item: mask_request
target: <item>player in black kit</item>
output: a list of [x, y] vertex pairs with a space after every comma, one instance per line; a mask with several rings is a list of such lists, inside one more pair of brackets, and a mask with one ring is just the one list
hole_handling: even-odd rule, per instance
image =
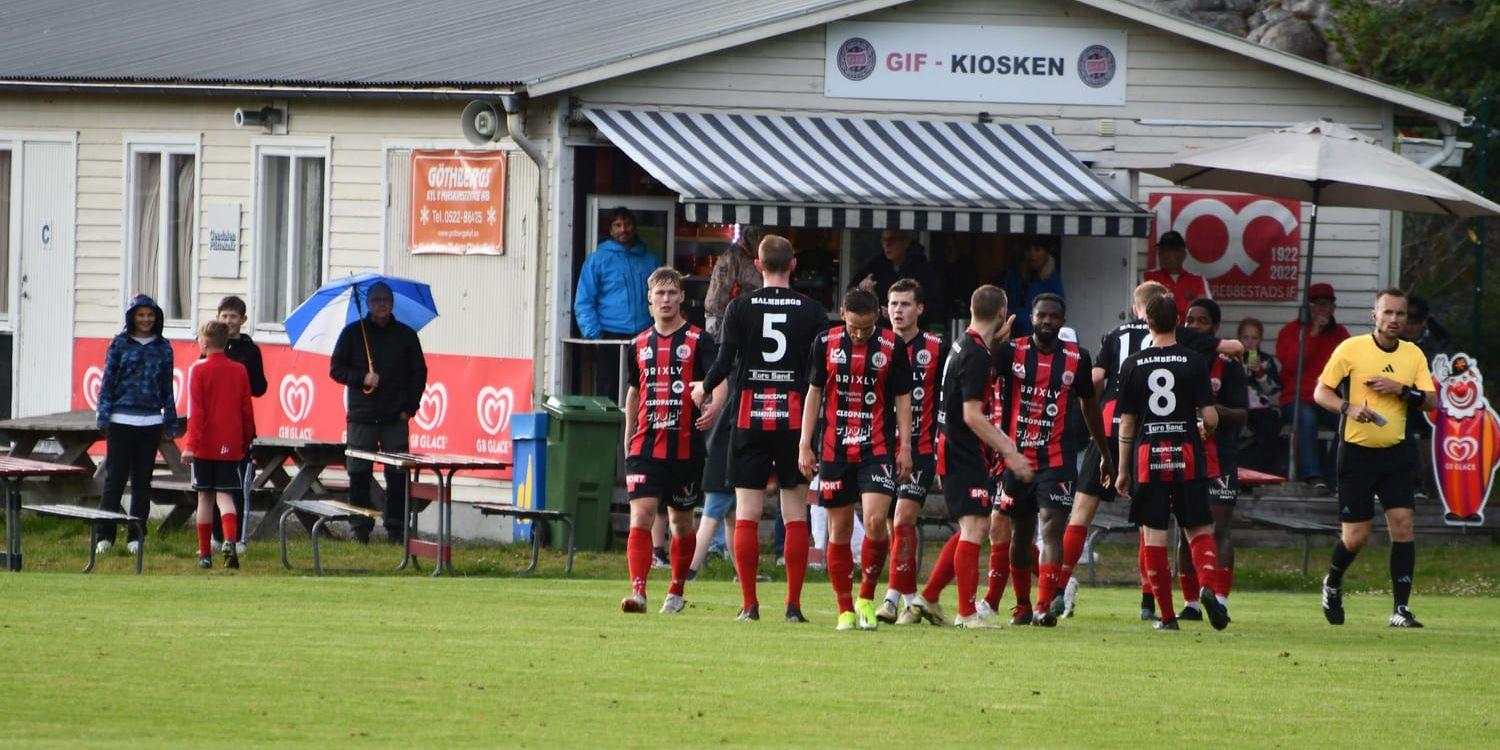
[[829, 326], [827, 313], [819, 304], [789, 288], [790, 279], [796, 263], [793, 245], [783, 237], [768, 234], [759, 244], [757, 264], [766, 285], [758, 291], [738, 297], [727, 308], [721, 327], [722, 340], [717, 358], [703, 382], [694, 386], [693, 399], [701, 404], [706, 394], [722, 383], [738, 362], [736, 391], [738, 402], [724, 406], [734, 419], [729, 476], [737, 494], [734, 555], [744, 603], [737, 620], [759, 620], [756, 584], [760, 552], [759, 525], [768, 484], [777, 483], [786, 531], [785, 551], [787, 578], [786, 621], [806, 622], [800, 610], [800, 595], [807, 564], [809, 544], [806, 497], [807, 484], [798, 467], [798, 448], [807, 382], [807, 360], [814, 338]]

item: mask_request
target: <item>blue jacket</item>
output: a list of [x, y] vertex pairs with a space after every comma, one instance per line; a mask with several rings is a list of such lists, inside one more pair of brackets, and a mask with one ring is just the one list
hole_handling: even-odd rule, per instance
[[1055, 261], [1049, 261], [1048, 268], [1044, 270], [1045, 276], [1039, 275], [1023, 267], [1013, 268], [1006, 278], [1006, 292], [1009, 311], [1017, 316], [1011, 335], [1014, 337], [1025, 336], [1032, 334], [1031, 311], [1032, 301], [1040, 294], [1049, 292], [1065, 297], [1060, 271], [1056, 266]]
[[[161, 308], [147, 295], [139, 294], [130, 301], [125, 312], [125, 329], [112, 340], [107, 352], [98, 402], [96, 423], [101, 429], [106, 428], [112, 414], [152, 415], [161, 414], [167, 434], [174, 434], [176, 427], [175, 397], [173, 390], [173, 349], [162, 335], [164, 320]], [[153, 329], [154, 338], [144, 345], [131, 337], [131, 319], [135, 309], [146, 306], [156, 312], [156, 323]]]
[[652, 325], [647, 299], [647, 279], [660, 264], [654, 256], [638, 238], [629, 249], [612, 239], [604, 240], [583, 265], [576, 291], [573, 308], [576, 321], [584, 338], [599, 339], [604, 331], [632, 335]]

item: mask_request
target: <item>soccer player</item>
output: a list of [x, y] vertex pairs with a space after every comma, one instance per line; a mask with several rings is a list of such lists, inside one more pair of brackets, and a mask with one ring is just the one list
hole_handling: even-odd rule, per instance
[[[1168, 293], [1166, 288], [1157, 282], [1146, 281], [1134, 288], [1131, 305], [1132, 319], [1104, 336], [1092, 372], [1095, 391], [1101, 393], [1102, 410], [1111, 458], [1118, 465], [1115, 440], [1118, 423], [1116, 412], [1120, 369], [1127, 357], [1150, 346], [1151, 334], [1144, 318], [1147, 305], [1154, 299]], [[1076, 602], [1077, 582], [1072, 579], [1072, 572], [1084, 550], [1088, 530], [1101, 502], [1113, 501], [1116, 496], [1110, 472], [1101, 472], [1102, 453], [1091, 443], [1085, 450], [1071, 515], [1064, 533], [1063, 557], [1059, 572], [1060, 585], [1065, 592], [1062, 616], [1071, 616]], [[1237, 355], [1244, 347], [1237, 341], [1205, 337], [1183, 326], [1176, 330], [1177, 341], [1206, 359], [1218, 353]], [[1152, 620], [1155, 616], [1154, 598], [1142, 558], [1137, 560], [1141, 571], [1141, 620]]]
[[[1218, 426], [1205, 359], [1175, 341], [1178, 311], [1171, 294], [1152, 299], [1145, 310], [1153, 341], [1151, 347], [1128, 357], [1120, 372], [1118, 411], [1120, 415], [1118, 434], [1120, 463], [1114, 485], [1122, 496], [1131, 497], [1130, 520], [1142, 528], [1142, 555], [1161, 617], [1153, 626], [1162, 630], [1179, 630], [1172, 602], [1172, 584], [1166, 549], [1170, 518], [1173, 514], [1189, 539], [1192, 560], [1202, 581], [1215, 581], [1217, 553], [1212, 536], [1212, 516], [1209, 510], [1203, 441]], [[1223, 630], [1229, 621], [1226, 609], [1216, 599], [1212, 590], [1205, 587], [1201, 594], [1212, 627]]]
[[940, 405], [940, 373], [949, 352], [948, 344], [943, 337], [920, 329], [917, 324], [924, 311], [924, 289], [915, 279], [905, 278], [893, 283], [887, 293], [887, 314], [896, 333], [904, 345], [914, 378], [910, 398], [912, 418], [912, 472], [898, 486], [891, 536], [889, 587], [876, 615], [879, 622], [912, 624], [920, 620], [905, 618], [905, 606], [916, 594], [917, 519], [936, 476], [937, 415]]
[[[626, 551], [632, 592], [620, 602], [623, 613], [643, 613], [646, 608], [646, 583], [653, 561], [652, 528], [662, 507], [669, 518], [671, 583], [660, 611], [664, 615], [682, 612], [684, 587], [696, 542], [693, 526], [694, 510], [699, 498], [705, 451], [703, 432], [695, 425], [700, 417], [689, 393], [689, 384], [700, 382], [717, 354], [714, 342], [699, 328], [687, 322], [682, 313], [684, 290], [682, 274], [668, 266], [652, 271], [647, 281], [649, 309], [654, 325], [633, 337], [626, 368], [630, 383], [625, 402], [625, 469], [630, 511], [630, 526]], [[709, 423], [721, 407], [725, 390], [722, 386], [705, 410]]]
[[762, 289], [735, 298], [727, 309], [721, 327], [722, 340], [719, 353], [703, 382], [694, 386], [693, 399], [701, 404], [706, 392], [716, 390], [738, 362], [736, 393], [734, 432], [731, 439], [730, 480], [737, 494], [733, 549], [744, 602], [737, 620], [760, 620], [756, 584], [760, 552], [759, 525], [768, 484], [774, 479], [779, 487], [784, 526], [787, 593], [785, 620], [789, 622], [807, 622], [800, 609], [800, 595], [806, 571], [810, 536], [807, 520], [806, 483], [797, 462], [806, 385], [807, 359], [814, 338], [828, 327], [828, 315], [820, 305], [790, 288], [790, 279], [796, 263], [793, 245], [783, 237], [768, 234], [760, 242], [756, 264], [766, 284]]
[[[1208, 490], [1213, 521], [1213, 536], [1217, 552], [1217, 580], [1200, 582], [1194, 569], [1187, 544], [1178, 544], [1179, 582], [1186, 605], [1178, 614], [1178, 620], [1202, 621], [1203, 617], [1199, 604], [1199, 595], [1204, 585], [1213, 590], [1219, 602], [1227, 608], [1233, 577], [1234, 553], [1231, 528], [1239, 487], [1237, 472], [1239, 435], [1248, 418], [1248, 379], [1244, 368], [1236, 358], [1219, 354], [1209, 361], [1209, 376], [1219, 425], [1212, 440], [1205, 444], [1208, 463]], [[1186, 327], [1208, 336], [1215, 336], [1221, 320], [1220, 306], [1210, 298], [1198, 298], [1188, 306], [1185, 322]]]
[[[879, 301], [872, 292], [856, 287], [846, 294], [839, 314], [845, 323], [815, 338], [809, 358], [808, 388], [802, 423], [799, 464], [805, 477], [818, 476], [820, 503], [828, 512], [827, 570], [840, 609], [836, 630], [877, 629], [873, 594], [890, 545], [889, 513], [896, 494], [898, 478], [907, 478], [912, 470], [910, 390], [914, 387], [905, 347], [893, 330], [879, 327]], [[862, 507], [865, 532], [861, 553], [862, 580], [858, 603], [851, 597], [853, 561], [851, 545], [856, 500]]]
[[1412, 522], [1417, 451], [1405, 433], [1408, 405], [1432, 412], [1437, 404], [1434, 384], [1423, 352], [1414, 344], [1400, 339], [1407, 314], [1407, 297], [1400, 289], [1390, 288], [1378, 292], [1373, 307], [1374, 334], [1344, 340], [1334, 351], [1319, 377], [1314, 396], [1318, 406], [1344, 416], [1339, 433], [1343, 442], [1338, 491], [1342, 527], [1322, 589], [1322, 607], [1329, 624], [1343, 625], [1342, 580], [1345, 572], [1368, 540], [1377, 495], [1386, 517], [1391, 544], [1389, 565], [1395, 605], [1388, 624], [1393, 627], [1423, 627], [1408, 608], [1415, 563], [1415, 552]]
[[956, 626], [966, 628], [997, 628], [993, 618], [979, 617], [975, 604], [980, 543], [987, 537], [993, 488], [987, 450], [1000, 454], [1006, 466], [1024, 482], [1032, 479], [1032, 467], [1013, 442], [990, 423], [991, 343], [1007, 340], [1015, 316], [1007, 316], [1005, 292], [992, 285], [982, 285], [971, 296], [971, 325], [953, 346], [944, 367], [942, 382], [943, 399], [939, 419], [941, 435], [937, 463], [949, 515], [960, 528], [946, 543], [924, 589], [908, 606], [908, 613], [940, 626], [946, 620], [936, 600], [945, 586], [956, 579], [959, 599]]
[[[1063, 532], [1073, 500], [1077, 455], [1064, 444], [1064, 428], [1075, 396], [1094, 445], [1105, 457], [1105, 471], [1113, 470], [1091, 376], [1092, 365], [1088, 352], [1075, 343], [1059, 341], [1059, 332], [1067, 320], [1064, 298], [1048, 292], [1034, 297], [1031, 313], [1033, 335], [1001, 344], [995, 349], [994, 367], [1002, 417], [1001, 431], [1013, 437], [1020, 451], [1037, 470], [1029, 482], [1008, 471], [1004, 476], [1002, 498], [991, 518], [991, 526], [1010, 525], [1010, 538], [991, 539], [993, 557], [995, 547], [1009, 548], [1011, 581], [1016, 597], [1011, 624], [1052, 627], [1058, 621], [1049, 608], [1057, 592]], [[1040, 513], [1043, 543], [1040, 555], [1037, 605], [1034, 617], [1030, 597], [1033, 558], [1032, 549]], [[996, 523], [1008, 517], [1010, 524]], [[992, 610], [995, 602], [985, 602]]]

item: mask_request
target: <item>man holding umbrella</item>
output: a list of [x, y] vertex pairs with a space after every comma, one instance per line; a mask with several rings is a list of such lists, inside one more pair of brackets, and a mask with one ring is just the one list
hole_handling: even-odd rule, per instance
[[[418, 410], [427, 379], [427, 368], [419, 339], [414, 329], [393, 317], [394, 294], [386, 282], [377, 282], [369, 286], [366, 298], [367, 316], [343, 327], [331, 356], [330, 373], [332, 379], [347, 386], [347, 447], [366, 450], [403, 451], [409, 450], [409, 421]], [[387, 499], [383, 517], [388, 541], [399, 543], [404, 538], [405, 512], [405, 477], [401, 468], [385, 467]], [[370, 498], [374, 466], [368, 461], [349, 458], [346, 464], [350, 480], [350, 502], [359, 507], [373, 508]], [[354, 525], [355, 539], [367, 544], [374, 523], [365, 520]]]

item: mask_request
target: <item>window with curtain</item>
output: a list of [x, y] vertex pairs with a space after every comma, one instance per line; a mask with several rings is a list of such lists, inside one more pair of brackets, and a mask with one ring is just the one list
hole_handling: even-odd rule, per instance
[[0, 316], [8, 315], [10, 311], [9, 284], [11, 194], [12, 151], [0, 151]]
[[323, 283], [326, 179], [326, 160], [320, 155], [265, 153], [260, 156], [257, 239], [258, 276], [256, 313], [258, 324], [280, 324], [295, 307], [312, 294]]
[[130, 218], [127, 235], [128, 244], [127, 297], [143, 292], [152, 296], [162, 308], [166, 322], [187, 323], [192, 316], [193, 249], [195, 234], [196, 165], [193, 153], [137, 147], [132, 149], [130, 164]]

